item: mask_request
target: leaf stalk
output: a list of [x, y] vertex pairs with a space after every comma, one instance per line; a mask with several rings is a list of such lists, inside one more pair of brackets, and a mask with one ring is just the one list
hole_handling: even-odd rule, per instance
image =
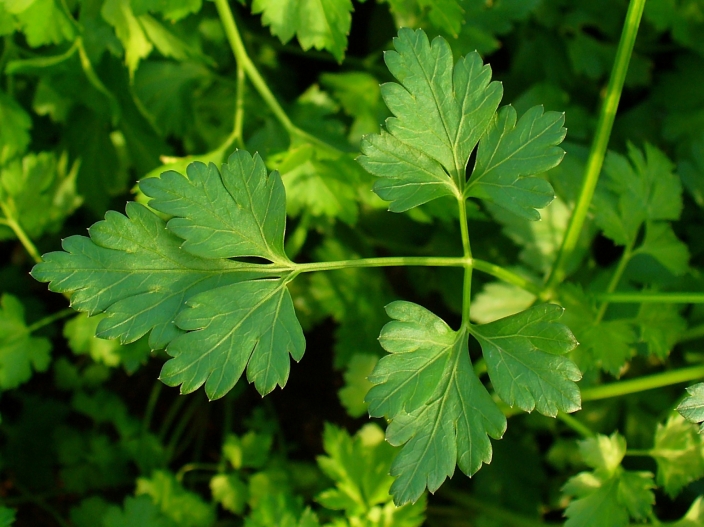
[[580, 192], [564, 238], [553, 267], [545, 285], [546, 291], [550, 291], [565, 278], [567, 264], [576, 247], [600, 175], [615, 117], [645, 4], [645, 0], [631, 0], [627, 12], [613, 67], [606, 90], [598, 121], [595, 135], [585, 169], [585, 173]]

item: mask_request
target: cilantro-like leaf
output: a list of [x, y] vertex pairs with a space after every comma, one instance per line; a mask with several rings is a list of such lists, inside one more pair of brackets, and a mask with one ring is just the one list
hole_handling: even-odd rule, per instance
[[382, 96], [394, 116], [386, 120], [387, 132], [363, 138], [360, 163], [371, 173], [382, 178], [375, 183], [374, 189], [380, 197], [391, 202], [390, 211], [401, 212], [444, 195], [457, 195], [459, 178], [465, 178], [465, 169], [471, 153], [488, 127], [501, 99], [503, 90], [499, 82], [490, 83], [491, 69], [483, 64], [477, 53], [471, 53], [453, 65], [453, 56], [448, 42], [439, 36], [430, 44], [426, 35], [422, 30], [401, 29], [394, 43], [396, 50], [385, 53], [385, 60], [390, 71], [401, 84], [387, 83], [382, 86]]
[[394, 480], [389, 475], [389, 468], [397, 452], [384, 439], [384, 432], [375, 424], [369, 423], [351, 437], [342, 429], [326, 424], [323, 437], [326, 456], [317, 457], [318, 464], [322, 471], [335, 482], [335, 488], [325, 490], [316, 497], [317, 501], [326, 508], [333, 510], [344, 510], [351, 523], [363, 524], [375, 517], [383, 510], [388, 523], [401, 527], [414, 527], [423, 523], [424, 519], [425, 500], [421, 499], [414, 504], [407, 504], [401, 507], [394, 507], [388, 492]]
[[347, 47], [347, 35], [350, 31], [352, 4], [350, 0], [254, 0], [252, 4], [252, 14], [262, 14], [262, 24], [271, 28], [271, 33], [285, 43], [296, 35], [301, 46], [305, 51], [311, 48], [320, 49], [328, 49], [339, 62], [343, 60], [345, 51]]
[[547, 180], [531, 177], [546, 171], [558, 165], [564, 156], [564, 151], [558, 146], [565, 137], [564, 114], [556, 112], [544, 112], [541, 106], [532, 107], [518, 121], [515, 109], [510, 105], [500, 110], [479, 145], [476, 165], [465, 191], [465, 196], [482, 198], [493, 202], [519, 216], [533, 220], [540, 220], [540, 214], [534, 209], [545, 208], [555, 198], [553, 188]]
[[101, 9], [101, 14], [104, 20], [114, 27], [115, 33], [125, 49], [125, 62], [128, 67], [131, 78], [138, 67], [140, 61], [148, 56], [153, 49], [153, 45], [133, 11], [130, 0], [107, 0], [103, 5]]
[[608, 372], [617, 377], [621, 374], [622, 368], [635, 353], [635, 344], [637, 336], [631, 323], [627, 320], [612, 320], [604, 321], [598, 319], [598, 310], [594, 301], [577, 286], [565, 285], [561, 288], [560, 302], [565, 308], [565, 322], [572, 331], [580, 344], [574, 353], [574, 359], [582, 369], [587, 370], [596, 367]]
[[216, 474], [210, 481], [210, 487], [213, 499], [225, 509], [236, 514], [241, 515], [244, 511], [248, 496], [248, 489], [246, 484], [241, 480], [237, 474]]
[[689, 251], [687, 245], [676, 236], [670, 225], [664, 222], [647, 222], [644, 241], [632, 254], [647, 254], [653, 257], [673, 274], [678, 276], [683, 274], [689, 269]]
[[0, 299], [0, 389], [6, 390], [14, 388], [30, 379], [33, 371], [44, 371], [48, 368], [50, 361], [51, 342], [45, 338], [32, 336], [25, 322], [24, 315], [24, 307], [16, 297], [4, 293]]
[[573, 412], [581, 408], [581, 399], [579, 389], [575, 383], [581, 379], [581, 373], [575, 364], [563, 355], [571, 351], [577, 346], [577, 342], [568, 327], [556, 321], [562, 316], [563, 308], [553, 304], [543, 304], [514, 315], [483, 325], [471, 326], [470, 331], [481, 344], [491, 380], [498, 395], [508, 404], [529, 412], [536, 409], [544, 415], [555, 416], [558, 411]]
[[700, 423], [701, 425], [699, 432], [700, 434], [704, 434], [704, 383], [699, 383], [697, 384], [686, 388], [688, 395], [678, 406], [677, 410], [684, 418], [693, 423]]
[[[557, 165], [565, 153], [557, 146], [565, 138], [564, 115], [554, 112], [544, 113], [542, 107], [533, 107], [517, 121], [516, 111], [510, 105], [495, 113], [503, 93], [500, 83], [490, 82], [491, 72], [476, 52], [468, 54], [453, 65], [453, 56], [447, 41], [438, 36], [431, 44], [423, 30], [402, 29], [394, 40], [396, 51], [386, 52], [385, 59], [389, 70], [400, 83], [388, 83], [382, 86], [382, 96], [394, 116], [386, 120], [386, 131], [363, 138], [360, 163], [371, 173], [381, 178], [375, 184], [374, 189], [381, 198], [391, 202], [389, 210], [401, 212], [446, 195], [454, 195], [459, 199], [475, 197], [491, 201], [520, 216], [534, 220], [541, 218], [535, 209], [544, 207], [555, 197], [552, 188], [546, 180], [532, 177]], [[466, 172], [469, 157], [479, 142], [477, 162], [468, 183]]]
[[657, 481], [671, 497], [676, 496], [684, 486], [704, 476], [704, 435], [697, 434], [697, 428], [679, 415], [674, 415], [669, 417], [665, 424], [659, 424], [655, 433], [654, 446], [650, 453], [658, 464]]
[[156, 505], [152, 502], [148, 496], [143, 496], [133, 497], [129, 496], [125, 499], [124, 506], [124, 510], [116, 506], [111, 506], [107, 511], [103, 517], [103, 525], [106, 527], [173, 527], [173, 524], [168, 517], [164, 516]]
[[473, 371], [468, 353], [468, 332], [480, 341], [494, 388], [504, 401], [528, 411], [535, 409], [552, 417], [559, 411], [574, 412], [582, 402], [575, 382], [582, 377], [576, 366], [563, 355], [576, 347], [576, 341], [566, 326], [556, 322], [563, 310], [555, 305], [536, 306], [518, 314], [484, 325], [472, 325], [457, 332], [428, 310], [410, 302], [394, 302], [387, 307], [387, 313], [394, 319], [381, 330], [380, 343], [391, 354], [381, 359], [369, 379], [374, 386], [367, 395], [370, 416], [386, 416], [391, 422], [387, 430], [387, 439], [393, 445], [405, 445], [391, 466], [391, 474], [398, 477], [390, 489], [398, 505], [417, 499], [426, 487], [432, 492], [454, 473], [455, 463], [470, 477], [491, 460], [491, 445], [487, 436], [500, 439], [505, 429], [505, 418]]
[[[83, 201], [76, 191], [76, 179], [78, 171], [78, 163], [68, 170], [66, 155], [57, 160], [53, 153], [43, 152], [38, 154], [31, 153], [21, 158], [17, 158], [7, 163], [0, 171], [0, 217], [19, 223], [27, 235], [33, 238], [37, 238], [46, 232], [54, 232], [60, 228], [63, 222]], [[0, 228], [0, 239], [14, 237], [14, 233], [3, 224]]]
[[281, 263], [289, 262], [282, 248], [285, 223], [285, 197], [282, 183], [276, 172], [268, 176], [259, 157], [240, 150], [231, 156], [220, 172], [213, 166], [193, 164], [186, 177], [173, 173], [144, 181], [144, 191], [160, 210], [176, 215], [167, 224], [149, 209], [133, 202], [126, 205], [127, 216], [109, 211], [105, 220], [90, 227], [91, 239], [74, 235], [63, 241], [66, 252], [48, 253], [32, 272], [39, 281], [49, 281], [51, 290], [71, 293], [74, 308], [93, 314], [106, 311], [107, 315], [98, 325], [97, 335], [104, 338], [120, 338], [123, 343], [131, 342], [151, 331], [149, 343], [152, 349], [168, 347], [167, 352], [174, 358], [165, 364], [160, 378], [169, 385], [182, 384], [181, 390], [186, 394], [205, 383], [208, 397], [220, 397], [233, 387], [246, 367], [248, 378], [263, 394], [285, 384], [289, 372], [288, 353], [299, 361], [306, 346], [283, 275], [289, 267], [236, 261], [227, 257], [252, 256]]
[[175, 217], [170, 220], [167, 225], [170, 231], [186, 241], [180, 246], [189, 253], [206, 258], [227, 258], [247, 256], [263, 257], [273, 262], [288, 261], [283, 248], [285, 221], [285, 193], [283, 184], [277, 171], [267, 177], [266, 167], [258, 154], [252, 157], [246, 151], [236, 151], [222, 167], [221, 172], [214, 164], [192, 163], [187, 167], [187, 177], [173, 171], [163, 173], [160, 178], [148, 178], [140, 183], [140, 189], [151, 198], [149, 205], [156, 210]]
[[[608, 152], [604, 166], [604, 176], [601, 180], [594, 196], [593, 207], [596, 222], [603, 231], [605, 235], [620, 245], [629, 245], [634, 243], [641, 226], [646, 222], [678, 220], [682, 209], [682, 189], [680, 180], [673, 172], [674, 167], [665, 154], [650, 144], [645, 144], [645, 153], [629, 143], [628, 148], [628, 158], [613, 152]], [[651, 243], [663, 236], [661, 231], [651, 232]], [[665, 241], [672, 241], [669, 236]]]
[[668, 356], [673, 347], [677, 342], [687, 326], [685, 321], [679, 314], [679, 309], [676, 305], [668, 304], [661, 305], [652, 303], [643, 303], [640, 307], [636, 318], [639, 334], [639, 341], [645, 343], [649, 353], [663, 360]]
[[506, 429], [506, 420], [472, 369], [468, 353], [466, 332], [455, 332], [433, 313], [413, 303], [398, 301], [387, 306], [387, 312], [393, 320], [382, 329], [380, 343], [391, 354], [381, 359], [369, 379], [375, 386], [368, 392], [369, 414], [375, 417], [385, 416], [392, 420], [387, 430], [387, 440], [393, 445], [405, 445], [391, 466], [391, 475], [398, 477], [391, 488], [395, 503], [399, 505], [418, 500], [426, 487], [432, 492], [439, 488], [445, 478], [453, 475], [456, 463], [465, 474], [471, 475], [478, 471], [482, 463], [490, 463], [492, 450], [488, 435], [498, 440]]
[[368, 407], [365, 398], [372, 385], [368, 378], [374, 369], [379, 359], [376, 355], [362, 354], [355, 354], [351, 358], [343, 375], [345, 386], [338, 391], [338, 397], [350, 416], [355, 417], [359, 417], [366, 413]]
[[279, 385], [283, 387], [287, 381], [290, 367], [289, 354], [298, 362], [302, 358], [305, 348], [305, 338], [296, 316], [290, 294], [283, 280], [258, 280], [238, 283], [201, 293], [189, 299], [187, 303], [191, 308], [183, 311], [176, 317], [176, 325], [190, 332], [175, 339], [167, 348], [167, 353], [175, 358], [164, 365], [160, 378], [166, 385], [175, 386], [181, 384], [181, 393], [190, 393], [205, 383], [206, 394], [212, 399], [220, 398], [235, 386], [246, 366], [248, 378], [263, 396]]
[[625, 471], [620, 465], [626, 451], [626, 441], [620, 434], [615, 433], [608, 437], [601, 435], [581, 441], [579, 445], [584, 462], [595, 470], [591, 472], [582, 472], [571, 478], [562, 489], [565, 496], [573, 496], [577, 498], [570, 503], [565, 512], [568, 519], [564, 527], [600, 527], [606, 525], [614, 527], [626, 527], [629, 523], [629, 518], [640, 520], [647, 518], [651, 511], [655, 500], [652, 490], [654, 486], [652, 473]]
[[29, 129], [31, 128], [32, 122], [30, 117], [24, 109], [12, 98], [0, 90], [0, 122], [4, 123], [0, 130], [0, 166], [4, 165], [8, 160], [12, 159], [15, 155], [23, 153], [30, 141]]
[[136, 495], [149, 495], [154, 504], [158, 506], [162, 514], [170, 519], [180, 527], [207, 527], [212, 525], [214, 521], [214, 512], [209, 505], [197, 494], [185, 489], [172, 473], [159, 470], [153, 472], [149, 478], [142, 477], [137, 480]]

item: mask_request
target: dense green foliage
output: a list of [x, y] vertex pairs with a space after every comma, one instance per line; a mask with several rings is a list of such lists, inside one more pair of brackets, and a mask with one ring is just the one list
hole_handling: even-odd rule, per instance
[[704, 0], [641, 0], [494, 0], [292, 0], [276, 1], [0, 0], [0, 293], [0, 525], [185, 527], [236, 526], [347, 527], [443, 525], [625, 527], [632, 522], [689, 527], [704, 524], [704, 382], [704, 278], [704, 215]]

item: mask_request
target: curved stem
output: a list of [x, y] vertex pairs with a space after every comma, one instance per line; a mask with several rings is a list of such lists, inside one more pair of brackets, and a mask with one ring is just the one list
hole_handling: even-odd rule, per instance
[[31, 333], [51, 324], [56, 321], [67, 317], [76, 314], [75, 310], [71, 308], [67, 308], [55, 313], [47, 316], [35, 322], [27, 327], [27, 332]]
[[559, 412], [556, 417], [566, 425], [573, 430], [578, 433], [582, 436], [586, 438], [592, 437], [596, 434], [589, 428], [580, 421], [573, 416], [569, 414], [563, 412]]
[[10, 209], [6, 203], [0, 201], [0, 209], [5, 217], [3, 219], [3, 223], [10, 228], [28, 253], [36, 263], [43, 262], [39, 252], [34, 244], [21, 226], [16, 220]]
[[261, 97], [292, 139], [297, 138], [310, 142], [334, 152], [341, 152], [340, 150], [298, 128], [290, 119], [273, 94], [246, 51], [229, 5], [228, 0], [214, 0], [216, 7], [226, 35], [236, 60], [241, 65], [250, 81]]
[[471, 266], [473, 262], [471, 258], [455, 257], [379, 257], [377, 258], [364, 258], [351, 260], [347, 260], [324, 262], [317, 262], [294, 264], [294, 271], [296, 274], [305, 272], [326, 271], [351, 268], [376, 267], [422, 266], [443, 267], [463, 267], [467, 265]]
[[692, 367], [668, 371], [656, 374], [633, 379], [625, 380], [594, 387], [586, 388], [581, 391], [582, 395], [582, 401], [592, 401], [636, 393], [662, 387], [698, 380], [704, 377], [704, 365], [698, 365]]
[[537, 296], [540, 294], [540, 288], [534, 283], [520, 275], [500, 266], [482, 260], [474, 259], [472, 260], [474, 269], [481, 271], [496, 277], [503, 281], [517, 286]]
[[78, 36], [75, 41], [78, 49], [81, 66], [86, 76], [93, 87], [107, 98], [110, 107], [112, 120], [112, 125], [116, 126], [120, 119], [121, 113], [120, 105], [115, 97], [102, 82], [95, 71], [91, 62], [85, 50], [82, 37]]
[[585, 173], [581, 189], [562, 244], [555, 262], [545, 285], [546, 290], [550, 290], [565, 278], [567, 264], [576, 247], [600, 174], [629, 64], [636, 38], [645, 3], [645, 0], [631, 0], [628, 9], [614, 63], [599, 116], [595, 135], [585, 169]]

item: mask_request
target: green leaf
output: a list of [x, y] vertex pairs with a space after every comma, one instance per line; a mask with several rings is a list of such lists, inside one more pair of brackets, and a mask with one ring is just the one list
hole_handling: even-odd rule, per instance
[[647, 344], [648, 352], [663, 360], [665, 360], [687, 327], [685, 320], [679, 314], [680, 309], [677, 305], [667, 304], [641, 303], [636, 320], [639, 330], [639, 341]]
[[386, 513], [384, 517], [387, 524], [402, 527], [413, 527], [421, 525], [424, 521], [425, 499], [399, 507], [392, 505], [389, 491], [394, 479], [389, 476], [389, 470], [396, 451], [384, 439], [384, 433], [376, 424], [370, 423], [362, 427], [352, 438], [345, 431], [326, 423], [323, 438], [326, 455], [317, 457], [318, 464], [323, 472], [335, 482], [335, 488], [326, 490], [319, 494], [316, 499], [323, 507], [333, 510], [343, 510], [350, 523], [364, 525], [378, 517], [381, 508]]
[[186, 301], [190, 308], [179, 313], [175, 320], [177, 326], [190, 332], [173, 340], [166, 350], [173, 358], [162, 367], [160, 379], [169, 386], [181, 385], [181, 393], [191, 393], [205, 383], [205, 391], [210, 399], [220, 398], [233, 388], [246, 368], [248, 381], [253, 383], [262, 395], [269, 393], [278, 385], [282, 387], [286, 384], [290, 368], [289, 353], [297, 362], [302, 358], [305, 348], [305, 338], [296, 316], [290, 294], [284, 280], [259, 280], [233, 284], [199, 294]]
[[190, 253], [205, 258], [227, 258], [249, 256], [265, 258], [275, 263], [288, 262], [283, 246], [286, 198], [283, 184], [277, 172], [272, 172], [268, 177], [265, 165], [258, 155], [250, 156], [247, 152], [237, 150], [219, 172], [215, 164], [191, 163], [188, 167], [185, 176], [173, 171], [163, 173], [160, 178], [147, 178], [140, 183], [141, 190], [150, 197], [149, 206], [156, 210], [175, 217], [167, 223], [168, 230], [185, 240], [181, 247]]
[[377, 355], [355, 354], [351, 358], [343, 375], [345, 385], [338, 392], [338, 396], [342, 405], [344, 406], [348, 414], [353, 417], [360, 417], [367, 412], [368, 405], [365, 401], [365, 397], [373, 385], [368, 379], [375, 367], [379, 359]]
[[565, 307], [565, 323], [571, 329], [580, 345], [573, 354], [578, 366], [584, 370], [599, 368], [610, 373], [616, 377], [620, 376], [624, 365], [632, 358], [635, 353], [636, 334], [631, 323], [626, 320], [619, 320], [597, 321], [598, 311], [594, 301], [577, 286], [565, 285], [561, 289], [560, 303]]
[[356, 184], [359, 179], [358, 167], [347, 154], [331, 158], [309, 143], [292, 148], [281, 157], [280, 162], [276, 162], [275, 167], [283, 176], [287, 194], [287, 211], [290, 216], [297, 217], [304, 213], [314, 216], [322, 216], [337, 218], [350, 225], [354, 225], [358, 217], [358, 202]]
[[609, 437], [600, 435], [579, 442], [580, 452], [586, 464], [593, 468], [595, 472], [582, 472], [571, 478], [562, 488], [564, 496], [577, 496], [566, 509], [565, 514], [568, 519], [564, 527], [600, 527], [606, 525], [617, 527], [626, 527], [629, 523], [629, 517], [638, 520], [645, 520], [651, 513], [655, 498], [652, 490], [655, 486], [652, 473], [625, 471], [620, 464], [626, 452], [626, 440], [616, 432]]
[[658, 424], [655, 434], [654, 446], [650, 454], [656, 461], [658, 466], [657, 477], [658, 484], [673, 498], [688, 484], [704, 476], [704, 436], [697, 434], [697, 427], [687, 421], [679, 415], [673, 415], [668, 418], [664, 425]]
[[625, 438], [616, 433], [609, 436], [599, 434], [595, 437], [586, 439], [578, 443], [581, 456], [584, 462], [592, 468], [603, 471], [611, 475], [615, 474], [623, 459], [626, 453], [627, 446]]
[[[283, 247], [285, 197], [280, 178], [275, 174], [268, 176], [259, 158], [241, 151], [234, 154], [220, 172], [212, 165], [192, 164], [186, 177], [170, 172], [143, 182], [145, 193], [155, 198], [152, 203], [160, 210], [178, 215], [166, 223], [142, 205], [129, 202], [126, 216], [113, 212], [89, 229], [91, 238], [72, 236], [63, 241], [66, 252], [49, 253], [32, 271], [35, 279], [51, 282], [51, 290], [72, 293], [72, 306], [90, 314], [106, 312], [107, 316], [98, 324], [97, 335], [103, 338], [118, 338], [126, 344], [151, 331], [149, 343], [152, 349], [165, 348], [173, 358], [163, 366], [161, 379], [169, 385], [182, 384], [181, 391], [187, 394], [206, 382], [206, 392], [210, 398], [220, 397], [232, 388], [247, 366], [248, 379], [264, 394], [285, 383], [289, 373], [289, 353], [299, 361], [306, 346], [283, 275], [291, 268], [231, 260], [227, 257], [243, 255], [288, 262]], [[173, 234], [173, 230], [186, 237], [185, 241]], [[211, 197], [213, 207], [206, 206]], [[191, 255], [188, 250], [204, 256]]]
[[[634, 243], [642, 224], [647, 221], [678, 220], [682, 210], [682, 190], [680, 180], [673, 172], [674, 167], [666, 155], [650, 144], [645, 143], [645, 154], [629, 142], [628, 149], [628, 158], [612, 152], [608, 152], [604, 166], [604, 176], [601, 180], [594, 197], [593, 209], [597, 225], [603, 230], [605, 235], [620, 245], [630, 245]], [[656, 230], [651, 236], [651, 245], [664, 236], [661, 230]], [[682, 252], [679, 248], [675, 262], [682, 260]], [[672, 237], [665, 237], [661, 242], [672, 244]], [[676, 270], [682, 264], [675, 264]]]
[[687, 272], [689, 268], [689, 251], [687, 245], [677, 237], [669, 224], [662, 222], [647, 222], [646, 225], [645, 237], [642, 245], [635, 250], [633, 254], [647, 254], [653, 257], [673, 274], [679, 276]]
[[110, 507], [107, 501], [97, 496], [93, 496], [82, 500], [78, 505], [71, 508], [70, 515], [71, 522], [77, 527], [94, 527], [103, 523], [103, 519]]
[[14, 14], [19, 26], [26, 37], [28, 44], [34, 48], [73, 40], [75, 36], [74, 26], [59, 2], [55, 0], [32, 0], [12, 2], [5, 0], [4, 7], [8, 13]]
[[490, 282], [483, 287], [482, 291], [475, 296], [470, 306], [470, 316], [472, 321], [483, 324], [516, 314], [528, 308], [536, 301], [536, 296], [514, 285], [503, 282]]
[[562, 316], [563, 308], [553, 304], [543, 304], [514, 315], [483, 325], [471, 326], [469, 331], [475, 336], [481, 345], [492, 383], [499, 397], [512, 407], [516, 405], [523, 410], [529, 412], [536, 408], [542, 414], [554, 417], [558, 411], [573, 412], [581, 408], [581, 396], [575, 381], [581, 380], [581, 373], [575, 364], [563, 355], [573, 350], [578, 344], [568, 327], [556, 321]]
[[0, 527], [9, 527], [14, 524], [15, 520], [16, 512], [15, 510], [4, 506], [0, 506]]
[[345, 113], [353, 119], [348, 136], [350, 143], [358, 145], [364, 135], [379, 132], [380, 123], [387, 117], [388, 113], [382, 101], [379, 83], [375, 77], [366, 72], [346, 72], [337, 74], [325, 73], [320, 76], [320, 83], [327, 88], [340, 103]]
[[362, 142], [360, 162], [369, 172], [381, 178], [375, 183], [374, 190], [381, 198], [391, 202], [390, 211], [401, 212], [445, 195], [454, 195], [460, 198], [460, 185], [464, 186], [465, 170], [469, 157], [491, 122], [502, 96], [502, 86], [497, 82], [490, 83], [491, 69], [483, 64], [477, 53], [471, 53], [453, 65], [452, 52], [447, 42], [439, 36], [430, 44], [426, 35], [422, 30], [401, 29], [394, 43], [396, 50], [385, 53], [385, 61], [390, 71], [401, 84], [387, 83], [382, 86], [382, 96], [394, 116], [386, 120], [387, 132], [365, 137]]
[[238, 470], [244, 467], [249, 468], [263, 468], [268, 460], [273, 440], [273, 436], [269, 434], [258, 433], [251, 430], [241, 437], [232, 434], [228, 435], [223, 445], [223, 456], [229, 461], [233, 468]]
[[0, 299], [0, 389], [7, 390], [15, 388], [30, 379], [33, 371], [41, 372], [46, 371], [50, 363], [51, 342], [45, 338], [32, 336], [24, 318], [24, 308], [21, 303], [16, 297], [5, 293]]
[[245, 483], [235, 474], [216, 474], [210, 481], [210, 487], [213, 499], [225, 509], [235, 514], [240, 515], [244, 512], [248, 497], [248, 489]]
[[124, 506], [124, 510], [116, 506], [110, 507], [103, 518], [103, 523], [104, 527], [174, 527], [172, 522], [166, 517], [162, 515], [158, 507], [146, 496], [133, 497], [129, 496], [125, 499]]
[[564, 151], [558, 146], [565, 137], [564, 114], [556, 112], [544, 112], [541, 106], [532, 107], [516, 123], [517, 115], [514, 107], [508, 106], [501, 109], [480, 142], [477, 157], [476, 165], [465, 191], [465, 196], [476, 197], [491, 201], [517, 215], [532, 220], [540, 220], [540, 215], [535, 209], [546, 207], [555, 198], [553, 188], [546, 180], [532, 177], [557, 166], [564, 156]]
[[[57, 160], [53, 153], [41, 152], [37, 154], [31, 153], [22, 158], [11, 161], [0, 170], [0, 201], [4, 205], [0, 218], [7, 214], [8, 218], [18, 222], [30, 238], [37, 238], [46, 232], [56, 232], [62, 225], [64, 220], [80, 206], [83, 200], [76, 192], [76, 178], [79, 166], [76, 162], [69, 171], [67, 166], [68, 156], [64, 155]], [[5, 227], [0, 227], [0, 239], [15, 236]]]
[[0, 129], [0, 166], [4, 165], [11, 159], [17, 155], [22, 154], [29, 144], [30, 140], [29, 130], [31, 129], [32, 123], [31, 118], [23, 108], [11, 97], [0, 91], [0, 122], [4, 123]]
[[[688, 395], [678, 406], [677, 410], [684, 418], [693, 423], [700, 423], [704, 422], [704, 387], [704, 383], [700, 383], [686, 388]], [[699, 433], [704, 435], [704, 423], [700, 427]]]
[[128, 67], [131, 79], [133, 77], [140, 61], [148, 56], [153, 49], [153, 45], [147, 36], [144, 29], [135, 15], [130, 4], [130, 0], [106, 0], [101, 10], [101, 14], [104, 20], [109, 23], [113, 27], [118, 38], [121, 42], [125, 50], [125, 62]]
[[167, 516], [180, 527], [209, 527], [214, 523], [215, 515], [210, 506], [197, 494], [187, 490], [178, 482], [173, 474], [165, 471], [154, 471], [149, 479], [142, 477], [137, 480], [136, 495], [149, 495], [154, 504], [158, 506], [163, 515]]
[[491, 461], [491, 445], [487, 436], [497, 439], [503, 435], [507, 421], [471, 368], [467, 346], [467, 332], [454, 332], [439, 318], [427, 310], [413, 303], [397, 301], [388, 305], [386, 311], [393, 320], [383, 328], [380, 338], [381, 345], [391, 354], [381, 359], [369, 379], [375, 385], [367, 395], [370, 415], [374, 417], [384, 416], [392, 421], [387, 429], [387, 439], [393, 446], [405, 445], [391, 466], [391, 474], [397, 478], [391, 488], [395, 504], [400, 505], [418, 500], [426, 487], [433, 493], [453, 473], [456, 463], [468, 476], [476, 473], [483, 464]]
[[271, 27], [271, 33], [286, 44], [295, 34], [301, 46], [306, 51], [313, 47], [318, 50], [325, 49], [331, 52], [338, 62], [342, 62], [347, 46], [347, 38], [351, 25], [351, 11], [354, 9], [350, 0], [254, 0], [252, 4], [252, 14], [262, 14], [262, 25]]

